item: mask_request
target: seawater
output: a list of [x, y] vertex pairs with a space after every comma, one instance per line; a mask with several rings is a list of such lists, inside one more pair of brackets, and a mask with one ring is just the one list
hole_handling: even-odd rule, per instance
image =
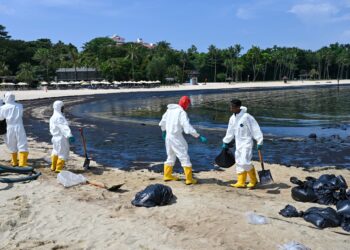
[[[209, 138], [208, 144], [202, 144], [189, 136], [185, 136], [189, 144], [189, 152], [194, 167], [198, 170], [209, 170], [214, 168], [214, 158], [220, 151], [221, 141], [225, 133], [231, 113], [229, 109], [231, 99], [236, 98], [241, 100], [243, 104], [259, 123], [265, 136], [263, 153], [266, 162], [305, 167], [322, 166], [334, 166], [349, 168], [350, 140], [349, 136], [350, 112], [350, 87], [344, 86], [339, 89], [332, 87], [317, 88], [252, 90], [230, 90], [154, 93], [117, 94], [102, 98], [98, 98], [91, 102], [75, 106], [71, 111], [74, 115], [85, 118], [92, 126], [95, 122], [99, 126], [86, 130], [88, 147], [95, 159], [110, 166], [127, 169], [131, 167], [161, 169], [162, 163], [166, 157], [164, 144], [158, 124], [169, 103], [176, 103], [181, 96], [185, 94], [190, 96], [192, 104], [188, 112], [192, 125], [202, 134]], [[307, 137], [314, 132], [317, 136], [316, 140]]]

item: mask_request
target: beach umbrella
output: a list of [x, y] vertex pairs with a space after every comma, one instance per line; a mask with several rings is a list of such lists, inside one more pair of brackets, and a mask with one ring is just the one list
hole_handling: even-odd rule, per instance
[[2, 86], [13, 86], [16, 84], [9, 82], [4, 82], [6, 83], [1, 83]]
[[29, 84], [24, 82], [20, 82], [16, 85], [23, 86], [27, 86]]
[[43, 81], [39, 83], [41, 84], [39, 85], [47, 85], [49, 84], [45, 81]]
[[110, 85], [111, 83], [105, 80], [104, 80], [99, 83], [106, 85]]
[[95, 84], [96, 85], [101, 83], [98, 81], [93, 81], [95, 80], [91, 81], [91, 84]]

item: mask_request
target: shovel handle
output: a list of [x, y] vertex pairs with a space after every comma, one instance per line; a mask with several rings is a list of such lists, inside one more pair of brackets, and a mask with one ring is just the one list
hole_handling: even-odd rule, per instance
[[86, 158], [88, 158], [87, 153], [86, 147], [86, 143], [85, 138], [83, 132], [83, 128], [79, 128], [80, 134], [82, 139], [84, 152]]
[[262, 150], [258, 150], [259, 159], [261, 164], [262, 170], [264, 170], [264, 166], [263, 157], [261, 151]]
[[105, 188], [106, 190], [106, 185], [103, 183], [98, 182], [89, 180], [88, 179], [87, 183], [94, 186], [102, 188]]

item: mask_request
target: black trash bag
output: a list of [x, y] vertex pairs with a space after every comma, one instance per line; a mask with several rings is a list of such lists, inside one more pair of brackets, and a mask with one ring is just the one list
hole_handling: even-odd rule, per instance
[[326, 175], [321, 175], [314, 184], [313, 187], [315, 193], [318, 198], [317, 202], [320, 204], [327, 205], [332, 205], [336, 204], [339, 198], [342, 198], [336, 192], [336, 191], [341, 190], [343, 190], [347, 188], [347, 186], [346, 182], [342, 176], [338, 176], [325, 174]]
[[313, 202], [317, 201], [318, 198], [315, 193], [313, 189], [308, 187], [303, 187], [297, 186], [299, 187], [293, 187], [291, 190], [291, 194], [292, 198], [296, 201], [303, 202]]
[[301, 202], [315, 202], [318, 198], [315, 193], [313, 189], [313, 185], [316, 179], [312, 177], [306, 177], [306, 181], [303, 182], [295, 177], [291, 177], [290, 179], [291, 183], [298, 185], [297, 187], [293, 187], [291, 190], [291, 195], [294, 200]]
[[228, 168], [234, 165], [235, 163], [235, 158], [231, 150], [227, 149], [222, 149], [221, 153], [215, 158], [215, 163], [220, 167], [224, 168]]
[[336, 205], [338, 215], [339, 215], [345, 218], [350, 219], [350, 200], [340, 200], [342, 201], [338, 201]]
[[343, 216], [341, 224], [342, 229], [348, 232], [350, 232], [350, 218], [344, 218]]
[[5, 119], [1, 121], [0, 122], [0, 135], [3, 135], [7, 133], [7, 124]]
[[316, 227], [321, 229], [329, 227], [335, 227], [340, 226], [341, 222], [341, 218], [334, 209], [330, 207], [324, 208], [315, 207], [311, 207], [305, 211], [303, 216], [304, 220], [305, 220], [311, 223], [316, 226]]
[[132, 205], [137, 206], [150, 207], [168, 205], [174, 196], [171, 188], [165, 185], [161, 184], [153, 184], [148, 186], [143, 190], [141, 191], [136, 194], [134, 200], [131, 201]]
[[347, 200], [347, 196], [346, 189], [340, 189], [339, 191], [335, 191], [333, 194], [333, 196], [336, 200], [340, 201], [343, 200]]
[[290, 205], [286, 205], [286, 207], [284, 209], [280, 210], [279, 214], [285, 217], [301, 217], [303, 216], [303, 212], [298, 212], [296, 208], [294, 206]]

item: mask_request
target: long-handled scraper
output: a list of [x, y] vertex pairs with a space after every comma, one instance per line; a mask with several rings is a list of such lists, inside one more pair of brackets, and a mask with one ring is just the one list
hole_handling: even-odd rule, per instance
[[86, 170], [90, 168], [90, 159], [88, 157], [86, 147], [86, 142], [83, 131], [83, 128], [79, 128], [80, 134], [82, 139], [83, 147], [85, 156], [84, 165], [83, 163], [83, 168]]

